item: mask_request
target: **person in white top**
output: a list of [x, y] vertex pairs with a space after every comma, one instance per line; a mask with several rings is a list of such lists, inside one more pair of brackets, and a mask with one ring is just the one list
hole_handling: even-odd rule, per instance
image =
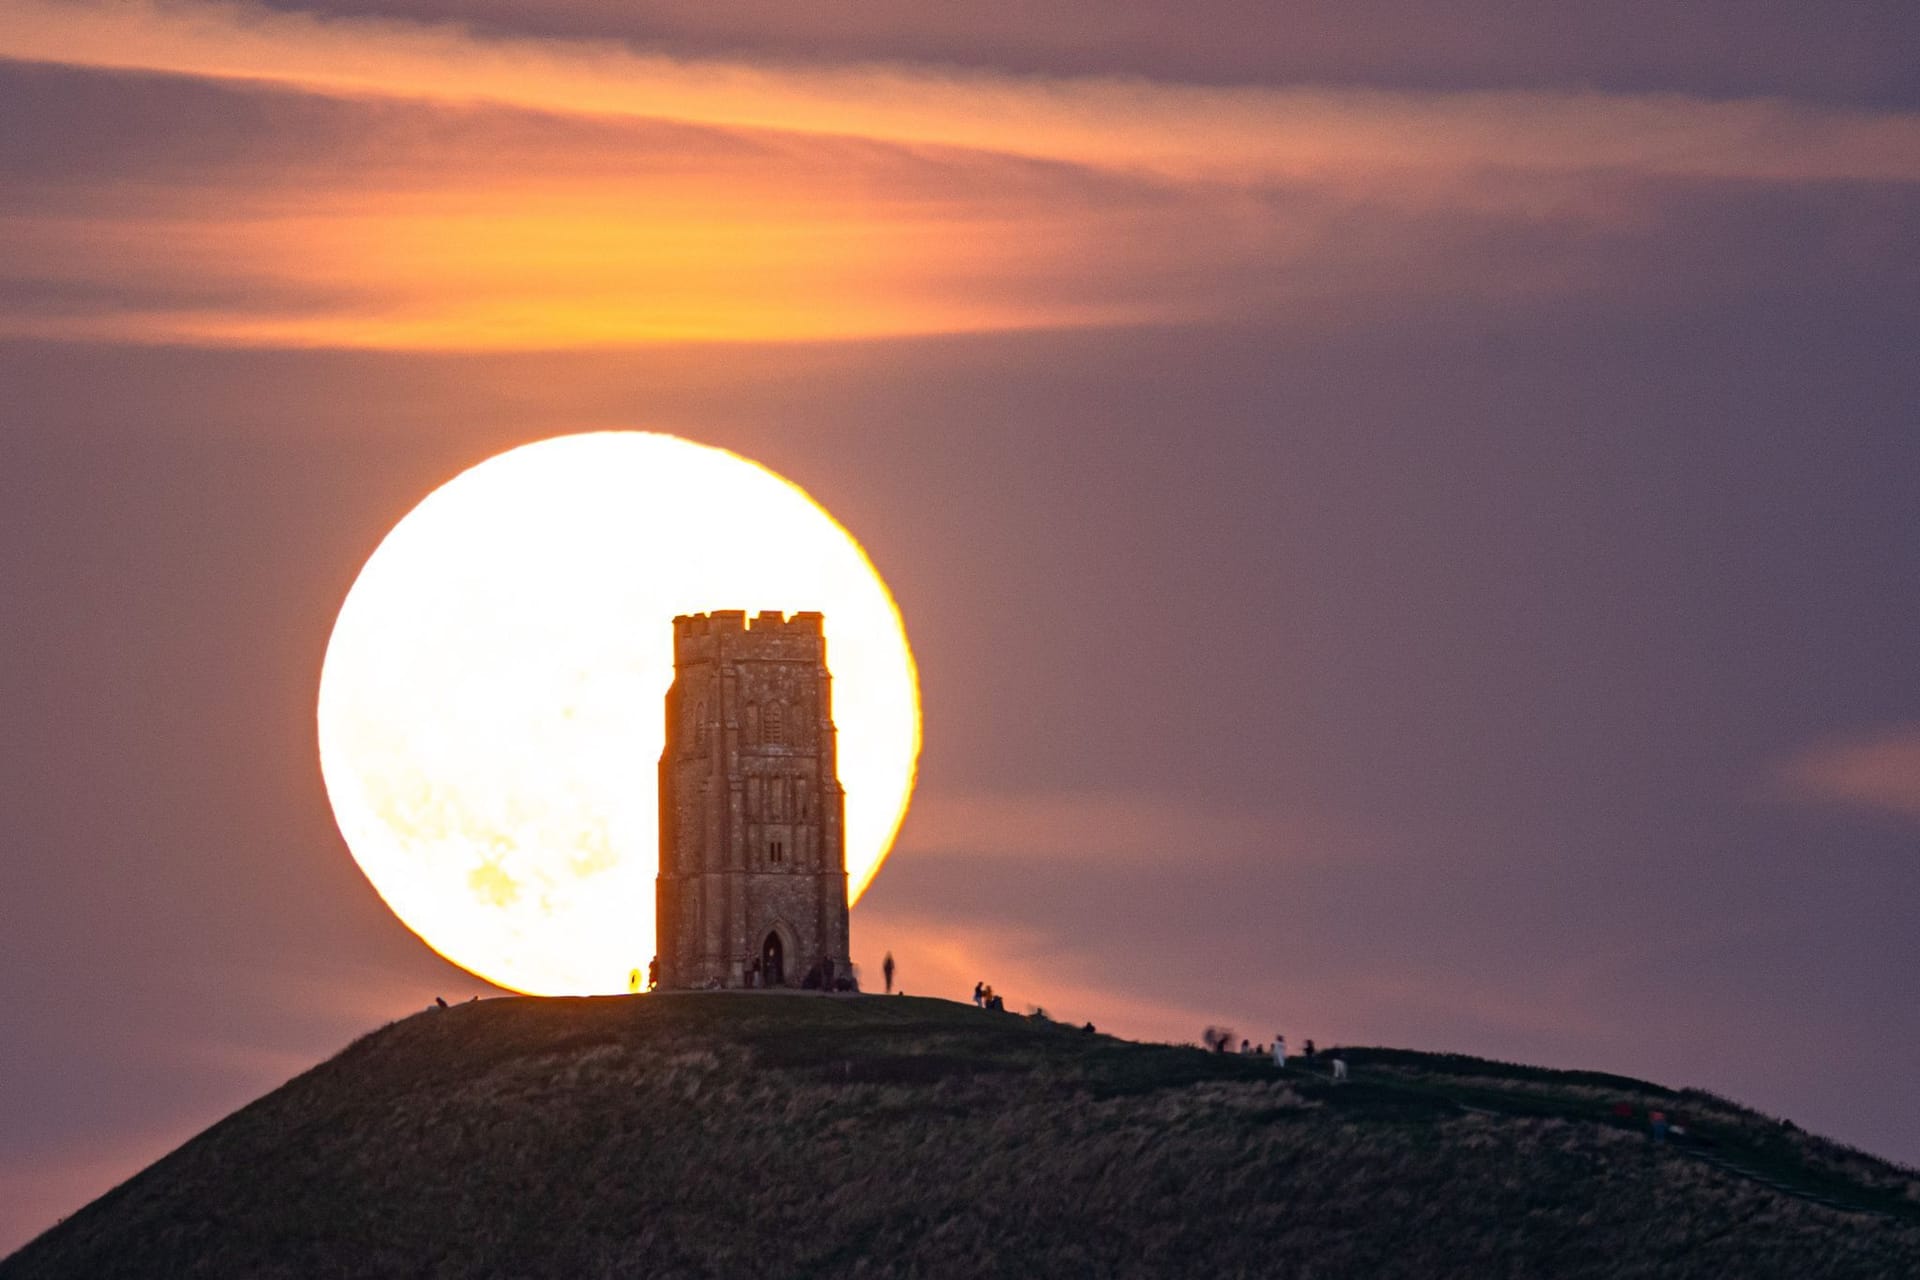
[[1284, 1036], [1276, 1034], [1273, 1049], [1273, 1057], [1275, 1065], [1282, 1068], [1286, 1066], [1287, 1051]]

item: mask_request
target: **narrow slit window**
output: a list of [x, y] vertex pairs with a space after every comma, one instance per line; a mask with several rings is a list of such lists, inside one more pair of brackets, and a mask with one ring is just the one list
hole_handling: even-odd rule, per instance
[[769, 850], [770, 860], [775, 864], [781, 864], [784, 859], [784, 846], [782, 841], [777, 840], [769, 842]]

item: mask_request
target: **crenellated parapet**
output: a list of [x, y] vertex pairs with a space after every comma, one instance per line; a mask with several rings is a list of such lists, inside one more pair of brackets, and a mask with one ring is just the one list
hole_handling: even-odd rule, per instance
[[790, 616], [767, 610], [750, 617], [742, 610], [722, 610], [709, 613], [677, 616], [673, 621], [675, 666], [700, 662], [745, 659], [823, 663], [825, 657], [823, 614], [811, 611], [797, 612]]

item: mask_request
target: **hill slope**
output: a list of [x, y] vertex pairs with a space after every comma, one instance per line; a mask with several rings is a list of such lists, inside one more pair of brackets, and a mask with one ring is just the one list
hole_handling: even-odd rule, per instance
[[[1625, 1079], [1384, 1050], [1345, 1050], [1355, 1078], [1344, 1085], [1256, 1060], [1128, 1042], [937, 1000], [726, 993], [575, 1000], [500, 999], [417, 1015], [375, 1033], [217, 1125], [0, 1263], [0, 1278], [156, 1276], [365, 1277], [897, 1274], [942, 1275], [1657, 1276], [1920, 1276], [1920, 1206], [1910, 1173], [1791, 1131], [1721, 1101]], [[1650, 1142], [1641, 1117], [1650, 1105], [1683, 1113], [1700, 1149]]]

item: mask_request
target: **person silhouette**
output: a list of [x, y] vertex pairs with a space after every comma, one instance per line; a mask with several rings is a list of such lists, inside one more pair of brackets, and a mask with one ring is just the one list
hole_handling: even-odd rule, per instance
[[890, 951], [885, 954], [882, 967], [884, 981], [887, 995], [892, 993], [896, 967], [894, 959]]

